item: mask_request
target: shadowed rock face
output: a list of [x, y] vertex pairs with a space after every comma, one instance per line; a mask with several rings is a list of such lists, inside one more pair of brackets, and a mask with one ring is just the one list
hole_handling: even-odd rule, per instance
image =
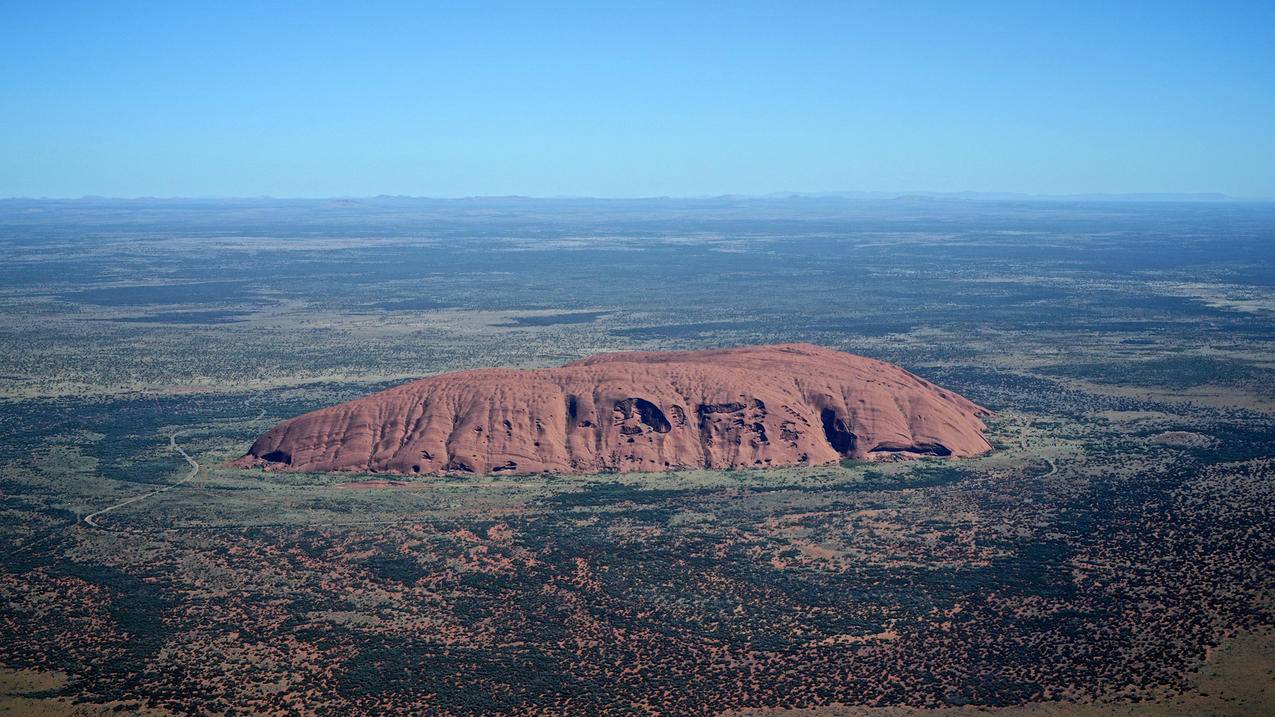
[[985, 409], [890, 364], [806, 344], [792, 344], [690, 352], [602, 354], [558, 368], [530, 370], [488, 369], [457, 372], [427, 378], [284, 421], [261, 436], [235, 465], [298, 471], [361, 471], [406, 474], [455, 472], [570, 473], [776, 466], [832, 463], [846, 457], [869, 459], [925, 455], [963, 458], [990, 450], [983, 436]]

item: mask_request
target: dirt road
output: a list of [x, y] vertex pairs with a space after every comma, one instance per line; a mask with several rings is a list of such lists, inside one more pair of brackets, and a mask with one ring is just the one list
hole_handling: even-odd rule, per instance
[[83, 518], [84, 523], [95, 528], [104, 527], [97, 523], [97, 518], [116, 509], [141, 501], [179, 486], [195, 478], [200, 469], [200, 464], [194, 459], [182, 448], [177, 444], [176, 439], [183, 431], [178, 431], [170, 435], [170, 448], [179, 453], [191, 466], [189, 473], [181, 479], [149, 492], [134, 497], [115, 504], [90, 514]]

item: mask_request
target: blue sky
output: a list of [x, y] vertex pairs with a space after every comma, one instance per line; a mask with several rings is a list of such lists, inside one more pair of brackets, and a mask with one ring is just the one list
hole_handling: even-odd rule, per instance
[[502, 195], [678, 196], [789, 191], [1221, 192], [1275, 198], [1275, 2], [1077, 2], [475, 3], [375, 2], [343, 3], [7, 2], [0, 21], [0, 196], [359, 196], [385, 193], [433, 196]]

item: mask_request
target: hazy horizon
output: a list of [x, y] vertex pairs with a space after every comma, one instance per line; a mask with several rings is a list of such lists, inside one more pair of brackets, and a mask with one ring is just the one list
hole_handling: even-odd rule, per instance
[[696, 201], [730, 199], [754, 200], [781, 199], [835, 199], [858, 200], [919, 199], [963, 199], [979, 201], [1019, 200], [1060, 201], [1138, 201], [1152, 202], [1171, 201], [1194, 202], [1275, 202], [1275, 196], [1237, 196], [1221, 192], [1084, 192], [1067, 194], [1035, 193], [1012, 191], [980, 191], [964, 190], [942, 191], [908, 190], [830, 190], [826, 191], [775, 191], [755, 194], [735, 193], [668, 195], [606, 195], [572, 194], [546, 195], [524, 194], [422, 195], [402, 193], [331, 195], [197, 195], [171, 194], [125, 195], [85, 194], [74, 196], [0, 196], [0, 201], [75, 201], [94, 200], [117, 201], [167, 201], [174, 200], [209, 201], [331, 201], [412, 200], [447, 201], [517, 199], [525, 200], [662, 201]]

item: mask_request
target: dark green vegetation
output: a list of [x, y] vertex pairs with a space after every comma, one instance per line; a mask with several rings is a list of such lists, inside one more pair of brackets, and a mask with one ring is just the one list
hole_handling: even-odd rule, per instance
[[1101, 362], [1056, 366], [1045, 369], [1046, 374], [1089, 379], [1108, 384], [1183, 389], [1206, 384], [1245, 386], [1258, 386], [1270, 377], [1270, 369], [1250, 362], [1232, 359], [1219, 359], [1208, 356], [1173, 356], [1164, 358], [1123, 362], [1116, 365]]
[[[355, 207], [314, 202], [0, 202], [0, 665], [63, 675], [33, 698], [176, 712], [439, 713], [707, 713], [730, 709], [819, 705], [1003, 706], [1048, 701], [1147, 704], [1189, 697], [1211, 647], [1270, 638], [1275, 534], [1275, 207], [1256, 204], [1174, 205], [805, 200], [607, 202], [498, 200], [440, 202], [380, 198]], [[896, 362], [993, 409], [993, 456], [960, 462], [858, 463], [801, 469], [580, 477], [451, 477], [384, 486], [353, 475], [277, 475], [221, 468], [273, 421], [430, 373], [473, 366], [558, 364], [603, 350], [687, 348], [804, 340]], [[81, 523], [77, 519], [184, 477], [190, 469], [170, 439], [203, 466], [192, 481]]]

